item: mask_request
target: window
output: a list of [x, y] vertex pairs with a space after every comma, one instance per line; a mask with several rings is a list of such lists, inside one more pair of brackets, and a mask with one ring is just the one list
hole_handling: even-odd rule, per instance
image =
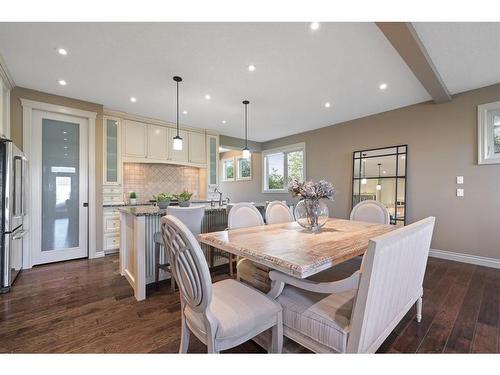
[[223, 180], [224, 181], [235, 181], [234, 158], [228, 158], [222, 160]]
[[252, 178], [252, 162], [251, 158], [245, 159], [247, 158], [239, 157], [236, 159], [237, 169], [237, 174], [236, 179], [239, 180], [251, 180]]
[[500, 101], [498, 102], [490, 103], [478, 106], [478, 164], [495, 164], [500, 163]]
[[295, 179], [301, 181], [305, 180], [305, 144], [301, 143], [277, 149], [269, 150], [263, 152], [263, 192], [287, 192], [288, 184]]

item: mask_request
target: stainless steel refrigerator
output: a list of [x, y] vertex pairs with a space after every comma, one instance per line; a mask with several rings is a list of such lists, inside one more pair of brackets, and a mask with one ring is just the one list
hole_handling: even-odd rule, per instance
[[9, 139], [0, 139], [0, 225], [1, 229], [0, 246], [0, 293], [8, 292], [22, 269], [23, 259], [23, 238], [26, 232], [23, 228], [23, 219], [25, 215], [25, 183], [26, 167], [27, 161], [23, 153]]

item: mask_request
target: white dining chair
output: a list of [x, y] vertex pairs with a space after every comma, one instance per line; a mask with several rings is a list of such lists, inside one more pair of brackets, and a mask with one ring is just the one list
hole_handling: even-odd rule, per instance
[[[205, 210], [204, 206], [182, 207], [170, 206], [167, 209], [167, 215], [171, 215], [176, 217], [184, 223], [192, 233], [196, 236], [201, 233], [202, 223]], [[154, 236], [155, 248], [155, 282], [158, 287], [160, 269], [165, 270], [171, 273], [168, 258], [164, 252], [163, 257], [160, 256], [162, 247], [165, 248], [162, 236], [160, 232], [156, 232]], [[171, 276], [171, 289], [175, 291], [175, 280]], [[162, 257], [164, 263], [160, 263]]]
[[181, 304], [181, 340], [179, 352], [185, 354], [188, 350], [190, 334], [192, 333], [202, 342], [206, 345], [208, 353], [216, 353], [239, 345], [271, 328], [272, 336], [272, 341], [268, 351], [275, 353], [280, 353], [282, 348], [282, 309], [278, 302], [269, 298], [264, 294], [249, 287], [233, 279], [228, 279], [212, 284], [207, 262], [199, 244], [194, 236], [184, 224], [174, 216], [168, 215], [161, 218], [161, 231], [172, 265], [172, 271], [179, 287]]
[[264, 221], [262, 216], [258, 209], [251, 203], [238, 203], [233, 206], [229, 212], [228, 217], [228, 229], [236, 229], [246, 227], [250, 227], [255, 226], [264, 225]]
[[412, 224], [395, 230], [370, 240], [360, 269], [349, 277], [340, 281], [319, 283], [295, 278], [277, 271], [270, 271], [270, 277], [273, 281], [273, 287], [268, 296], [277, 298], [283, 308], [284, 335], [315, 352], [366, 353], [374, 353], [381, 345], [409, 310], [416, 304], [416, 321], [421, 322], [422, 315], [423, 282], [435, 220], [433, 216]]
[[276, 224], [290, 222], [294, 222], [294, 217], [290, 209], [285, 202], [281, 201], [272, 201], [267, 205], [265, 215], [267, 225], [268, 224]]
[[351, 220], [359, 221], [382, 224], [390, 224], [390, 215], [388, 210], [386, 206], [380, 202], [373, 200], [366, 200], [357, 204], [352, 210], [350, 216]]

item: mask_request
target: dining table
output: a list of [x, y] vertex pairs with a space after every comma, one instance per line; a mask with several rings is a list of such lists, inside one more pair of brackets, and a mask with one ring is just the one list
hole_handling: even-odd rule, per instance
[[303, 228], [296, 222], [257, 226], [200, 234], [197, 239], [202, 243], [268, 267], [300, 279], [307, 278], [334, 266], [363, 254], [367, 250], [370, 239], [389, 232], [397, 228], [393, 225], [385, 225], [356, 221], [333, 218], [329, 218], [323, 227], [316, 231], [310, 231]]

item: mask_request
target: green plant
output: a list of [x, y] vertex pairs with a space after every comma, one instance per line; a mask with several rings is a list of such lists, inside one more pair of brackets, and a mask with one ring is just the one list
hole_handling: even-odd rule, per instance
[[134, 192], [130, 192], [130, 196], [129, 194], [130, 199], [135, 199], [137, 198], [137, 194]]
[[179, 201], [189, 201], [193, 195], [194, 194], [187, 191], [184, 191], [181, 193], [173, 196]]
[[171, 201], [172, 199], [172, 195], [168, 193], [161, 193], [152, 197], [158, 202], [162, 202]]

